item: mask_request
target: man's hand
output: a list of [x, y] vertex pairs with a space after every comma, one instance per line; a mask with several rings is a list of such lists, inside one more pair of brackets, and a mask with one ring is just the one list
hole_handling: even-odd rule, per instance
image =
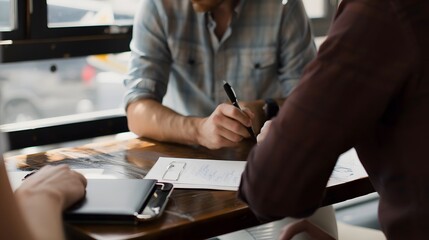
[[320, 228], [309, 221], [304, 219], [303, 220], [299, 220], [296, 222], [286, 225], [282, 230], [279, 237], [279, 240], [290, 240], [296, 235], [300, 233], [305, 233], [311, 238], [309, 239], [326, 240], [335, 240], [335, 238], [333, 237], [325, 231]]
[[[22, 216], [22, 225], [28, 227], [28, 230], [33, 239], [54, 240], [61, 239], [65, 239], [63, 229], [62, 212], [84, 196], [87, 181], [81, 174], [71, 170], [67, 165], [60, 165], [58, 166], [45, 166], [35, 173], [25, 179], [19, 188], [15, 192], [15, 197], [21, 210]], [[27, 229], [26, 227], [22, 227], [22, 229]]]
[[223, 147], [233, 147], [244, 138], [248, 138], [250, 136], [246, 128], [252, 126], [252, 119], [254, 118], [254, 114], [248, 109], [241, 110], [229, 104], [223, 103], [225, 104], [220, 104], [210, 116], [201, 120], [198, 126], [198, 134], [197, 139], [199, 144], [211, 149], [217, 149]]

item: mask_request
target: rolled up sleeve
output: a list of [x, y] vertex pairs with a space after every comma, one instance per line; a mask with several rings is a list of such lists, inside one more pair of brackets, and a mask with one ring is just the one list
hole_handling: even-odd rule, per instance
[[124, 80], [124, 84], [127, 88], [127, 92], [125, 98], [125, 106], [138, 99], [147, 98], [153, 99], [161, 102], [166, 92], [172, 60], [166, 39], [163, 20], [154, 1], [146, 0], [142, 0], [134, 20], [133, 34], [133, 38], [130, 44], [131, 54], [131, 58], [129, 66], [129, 70]]

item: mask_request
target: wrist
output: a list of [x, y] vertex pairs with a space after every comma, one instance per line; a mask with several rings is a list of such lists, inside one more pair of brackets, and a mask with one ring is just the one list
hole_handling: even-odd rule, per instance
[[188, 129], [188, 131], [186, 131], [185, 135], [187, 143], [193, 145], [203, 145], [203, 132], [202, 127], [204, 120], [204, 118], [194, 117], [186, 117], [186, 118], [187, 123], [184, 125], [188, 126], [184, 128]]
[[[20, 211], [31, 233], [34, 239], [65, 239], [62, 229], [62, 213], [64, 206], [64, 200], [59, 193], [51, 190], [41, 190], [39, 189], [35, 191], [30, 189], [18, 189], [15, 193], [15, 198], [20, 209]], [[50, 226], [50, 231], [46, 231], [46, 226]]]
[[39, 189], [35, 190], [26, 188], [23, 189], [19, 188], [15, 193], [15, 195], [20, 205], [24, 205], [24, 209], [31, 209], [39, 207], [43, 204], [44, 205], [49, 206], [52, 210], [61, 212], [63, 210], [64, 202], [63, 196], [58, 192], [51, 189]]

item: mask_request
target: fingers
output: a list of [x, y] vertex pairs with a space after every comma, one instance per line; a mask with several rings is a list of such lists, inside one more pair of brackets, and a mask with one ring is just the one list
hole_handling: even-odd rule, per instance
[[241, 110], [234, 106], [229, 104], [225, 104], [220, 104], [218, 107], [222, 114], [240, 123], [244, 126], [247, 127], [251, 127], [252, 125], [252, 117], [254, 117], [254, 115], [248, 108]]
[[201, 120], [201, 121], [198, 127], [198, 143], [211, 149], [217, 149], [223, 147], [232, 147], [245, 138], [251, 137], [246, 127], [252, 127], [252, 119], [254, 115], [248, 108], [243, 111], [230, 104], [220, 104], [210, 116]]
[[244, 137], [225, 128], [221, 125], [215, 123], [212, 115], [208, 118], [204, 119], [198, 128], [198, 132], [197, 139], [200, 145], [204, 146], [210, 149], [218, 149], [222, 147], [231, 147], [236, 146], [238, 142], [240, 142]]
[[72, 170], [66, 165], [58, 165], [52, 170], [56, 170], [60, 175], [55, 176], [55, 181], [57, 181], [58, 185], [54, 186], [59, 188], [59, 190], [63, 196], [64, 200], [63, 209], [67, 208], [82, 198], [85, 194], [85, 189], [87, 185], [87, 181], [85, 177], [81, 174], [77, 172]]
[[335, 240], [335, 238], [317, 226], [310, 222], [304, 219], [287, 225], [283, 228], [281, 233], [279, 237], [280, 240], [287, 240], [291, 239], [296, 235], [303, 232], [307, 233], [311, 238], [311, 239], [328, 240]]
[[66, 165], [62, 165], [52, 166], [48, 165], [43, 167], [37, 172], [31, 176], [26, 179], [20, 187], [23, 191], [30, 190], [35, 194], [46, 194], [52, 197], [52, 192], [53, 194], [63, 200], [59, 201], [62, 203], [62, 210], [68, 207], [83, 197], [85, 193], [85, 189], [87, 184], [86, 178], [81, 174], [77, 172], [72, 170]]
[[81, 174], [75, 171], [71, 170], [69, 166], [65, 164], [60, 164], [62, 165], [50, 166], [52, 165], [47, 165], [43, 167], [35, 174], [33, 175], [37, 176], [37, 180], [41, 181], [39, 180], [47, 181], [51, 179], [71, 178], [75, 178], [79, 180], [83, 185], [84, 186], [86, 186], [87, 182], [86, 178]]
[[76, 176], [78, 179], [83, 185], [85, 188], [87, 185], [87, 180], [82, 174], [72, 170], [71, 172], [75, 175], [76, 175]]
[[222, 113], [214, 113], [213, 116], [213, 123], [217, 129], [221, 136], [222, 136], [231, 141], [235, 142], [240, 141], [245, 137], [249, 137], [249, 134], [246, 129], [241, 123], [234, 120], [226, 116]]
[[279, 237], [280, 240], [289, 240], [293, 238], [296, 235], [302, 232], [305, 232], [307, 228], [307, 221], [305, 220], [299, 220], [299, 221], [286, 225], [282, 230], [282, 231]]
[[263, 141], [266, 137], [268, 134], [269, 130], [271, 126], [272, 120], [268, 120], [270, 121], [266, 121], [261, 129], [260, 135], [259, 133], [257, 137], [257, 142], [259, 143]]
[[255, 114], [248, 108], [242, 108], [242, 112], [243, 112], [253, 121], [254, 118], [255, 120]]

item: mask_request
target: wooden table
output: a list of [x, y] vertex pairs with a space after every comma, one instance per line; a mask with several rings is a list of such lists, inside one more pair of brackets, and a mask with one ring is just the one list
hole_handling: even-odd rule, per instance
[[[67, 225], [67, 232], [73, 240], [79, 238], [84, 239], [202, 239], [257, 225], [258, 221], [247, 206], [237, 198], [236, 192], [228, 191], [196, 190], [185, 190], [175, 189], [172, 194], [168, 205], [162, 217], [151, 222], [134, 225], [116, 225], [74, 224]], [[131, 140], [89, 144], [81, 147], [57, 149], [41, 153], [9, 157], [6, 161], [16, 161], [20, 169], [25, 170], [37, 169], [46, 164], [54, 164], [67, 163], [73, 168], [104, 168], [106, 173], [115, 175], [120, 178], [143, 178], [159, 157], [175, 157], [230, 160], [245, 160], [253, 144], [249, 142], [243, 143], [240, 147], [216, 150], [209, 150], [205, 148], [158, 142], [146, 139], [133, 139]], [[324, 204], [328, 205], [370, 193], [374, 191], [367, 177], [355, 180], [334, 186], [328, 187]]]

